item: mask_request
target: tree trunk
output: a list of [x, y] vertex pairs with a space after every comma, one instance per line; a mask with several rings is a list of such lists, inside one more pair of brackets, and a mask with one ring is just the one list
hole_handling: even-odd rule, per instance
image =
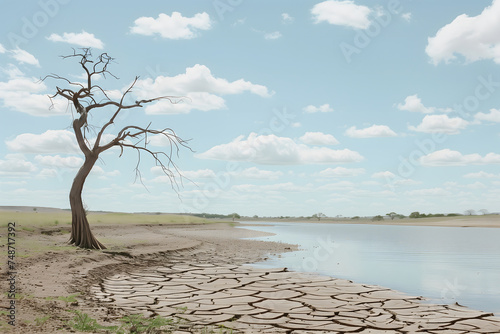
[[92, 154], [87, 155], [84, 163], [76, 175], [72, 185], [69, 198], [72, 214], [72, 225], [71, 236], [69, 243], [81, 248], [92, 249], [105, 249], [106, 247], [97, 240], [92, 234], [86, 215], [82, 200], [82, 192], [84, 183], [93, 166], [97, 160], [97, 155], [90, 153]]

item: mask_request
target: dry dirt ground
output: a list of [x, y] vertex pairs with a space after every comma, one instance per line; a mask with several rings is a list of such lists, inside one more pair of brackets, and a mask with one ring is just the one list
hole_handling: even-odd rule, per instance
[[[289, 245], [241, 239], [246, 237], [259, 236], [256, 232], [232, 227], [230, 223], [213, 223], [215, 224], [167, 225], [159, 225], [93, 226], [94, 234], [100, 239], [112, 240], [115, 245], [104, 251], [84, 250], [65, 245], [69, 235], [69, 226], [57, 227], [45, 227], [38, 229], [16, 231], [16, 240], [17, 246], [15, 287], [16, 291], [15, 328], [7, 324], [10, 302], [7, 296], [9, 285], [6, 266], [7, 254], [6, 238], [7, 229], [3, 228], [0, 233], [2, 240], [0, 250], [5, 259], [1, 265], [1, 287], [2, 295], [0, 304], [1, 320], [0, 332], [27, 333], [64, 333], [75, 332], [67, 323], [76, 316], [72, 311], [78, 310], [88, 314], [102, 324], [121, 324], [115, 320], [125, 314], [111, 307], [98, 305], [88, 294], [91, 286], [116, 273], [163, 265], [170, 257], [180, 255], [189, 258], [197, 254], [209, 252], [222, 259], [231, 259], [235, 264], [261, 260], [268, 254], [273, 254], [294, 249], [294, 245]], [[29, 255], [24, 255], [20, 248], [24, 246], [30, 248]]]

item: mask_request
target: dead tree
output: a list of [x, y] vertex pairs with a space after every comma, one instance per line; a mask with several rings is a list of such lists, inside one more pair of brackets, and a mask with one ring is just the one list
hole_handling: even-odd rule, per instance
[[[84, 71], [86, 79], [84, 83], [73, 82], [66, 78], [53, 74], [46, 76], [43, 80], [50, 78], [64, 81], [67, 87], [63, 88], [56, 86], [56, 93], [50, 96], [51, 100], [57, 97], [65, 98], [76, 112], [72, 125], [78, 145], [85, 158], [83, 164], [77, 173], [72, 184], [69, 196], [72, 218], [72, 227], [69, 243], [81, 248], [92, 249], [105, 249], [106, 247], [95, 238], [90, 229], [82, 199], [82, 192], [85, 181], [102, 152], [117, 146], [121, 149], [120, 158], [125, 149], [137, 150], [138, 156], [138, 161], [135, 168], [136, 176], [140, 178], [139, 166], [141, 159], [141, 154], [149, 155], [170, 179], [172, 186], [177, 186], [176, 176], [182, 177], [172, 158], [182, 146], [190, 149], [186, 141], [177, 136], [175, 132], [169, 128], [159, 130], [151, 129], [150, 124], [145, 127], [130, 125], [123, 127], [110, 142], [101, 145], [101, 140], [105, 132], [114, 123], [121, 111], [141, 107], [145, 104], [165, 99], [173, 103], [179, 102], [182, 98], [170, 96], [165, 96], [144, 100], [140, 100], [127, 104], [126, 99], [131, 92], [138, 79], [138, 76], [122, 95], [120, 101], [112, 101], [103, 88], [92, 82], [99, 76], [105, 77], [109, 75], [115, 77], [107, 68], [114, 61], [107, 53], [103, 53], [94, 59], [90, 49], [81, 49], [80, 53], [75, 52], [62, 58], [76, 58]], [[90, 114], [105, 108], [114, 108], [111, 118], [101, 127], [94, 131], [95, 138], [88, 138], [92, 132], [88, 120]], [[158, 152], [150, 150], [148, 146], [148, 139], [149, 135], [158, 135], [166, 137], [170, 144], [170, 150]]]

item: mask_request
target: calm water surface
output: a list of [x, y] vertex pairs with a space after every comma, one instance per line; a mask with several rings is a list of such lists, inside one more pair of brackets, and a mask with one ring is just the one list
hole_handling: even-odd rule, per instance
[[372, 225], [277, 223], [257, 223], [258, 226], [245, 226], [244, 228], [273, 233], [277, 235], [255, 239], [298, 244], [301, 250], [282, 254], [255, 265], [274, 267], [287, 267], [291, 270], [305, 272], [313, 272], [351, 280], [360, 283], [380, 285], [414, 295], [429, 298], [432, 302], [447, 303], [457, 302], [471, 308], [491, 312], [500, 315], [500, 228], [476, 228]]

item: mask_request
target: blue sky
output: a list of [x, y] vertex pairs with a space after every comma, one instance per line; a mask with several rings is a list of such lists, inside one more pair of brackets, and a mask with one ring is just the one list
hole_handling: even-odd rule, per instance
[[[71, 182], [83, 160], [70, 126], [74, 110], [63, 101], [56, 101], [53, 109], [47, 96], [64, 83], [55, 80], [37, 81], [52, 72], [78, 82], [84, 74], [75, 59], [61, 59], [75, 48], [91, 47], [95, 56], [105, 51], [116, 59], [109, 70], [120, 79], [102, 78], [95, 82], [110, 92], [110, 96], [118, 99], [136, 75], [140, 77], [132, 96], [140, 99], [172, 94], [190, 97], [175, 106], [165, 101], [123, 113], [107, 137], [129, 124], [174, 129], [195, 151], [182, 150], [176, 161], [186, 179], [176, 193], [152, 160], [141, 160], [142, 183], [135, 179], [136, 153], [131, 150], [118, 159], [119, 149], [105, 152], [86, 182], [83, 199], [90, 210], [235, 213], [264, 216], [309, 216], [320, 211], [329, 216], [377, 215], [393, 211], [407, 215], [414, 211], [438, 213], [461, 212], [468, 209], [499, 212], [500, 160], [500, 74], [500, 1], [397, 1], [253, 1], [233, 0], [197, 1], [150, 1], [132, 3], [63, 0], [9, 1], [1, 15], [3, 31], [0, 38], [0, 135], [0, 204], [69, 208], [68, 194]], [[99, 129], [110, 112], [95, 113], [89, 122]], [[166, 148], [160, 139], [152, 137], [149, 144], [156, 150]]]

